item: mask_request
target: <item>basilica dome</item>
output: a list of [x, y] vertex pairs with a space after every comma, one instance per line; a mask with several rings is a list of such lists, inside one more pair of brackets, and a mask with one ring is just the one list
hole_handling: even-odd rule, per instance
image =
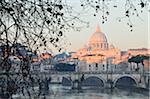
[[91, 37], [89, 41], [89, 44], [88, 44], [90, 48], [95, 49], [108, 49], [108, 46], [107, 39], [104, 33], [102, 33], [100, 27], [97, 25], [96, 31]]

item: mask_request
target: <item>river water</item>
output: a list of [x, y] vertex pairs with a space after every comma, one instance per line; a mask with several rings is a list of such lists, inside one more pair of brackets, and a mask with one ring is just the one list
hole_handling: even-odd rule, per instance
[[71, 88], [64, 87], [60, 85], [50, 85], [49, 95], [50, 94], [47, 98], [52, 99], [147, 99], [149, 98], [148, 95], [147, 95], [143, 93], [135, 92], [130, 90], [126, 91], [128, 90], [119, 89], [121, 90], [118, 89], [111, 91], [107, 89], [108, 90], [104, 89], [89, 89], [75, 90], [69, 89]]
[[[50, 84], [49, 87], [49, 94], [44, 96], [41, 95], [40, 97], [35, 97], [32, 99], [149, 99], [149, 96], [148, 91], [146, 95], [145, 93], [141, 91], [142, 92], [136, 92], [132, 90], [128, 90], [118, 89], [113, 90], [113, 91], [109, 89], [91, 89], [91, 88], [79, 90], [74, 90], [69, 87], [65, 87], [61, 85], [54, 84]], [[29, 98], [19, 95], [19, 97], [13, 99], [31, 99], [33, 98]], [[38, 88], [37, 89], [38, 91]]]

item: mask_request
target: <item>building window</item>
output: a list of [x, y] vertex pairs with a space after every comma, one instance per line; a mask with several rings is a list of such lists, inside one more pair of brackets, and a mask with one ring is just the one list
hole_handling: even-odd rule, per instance
[[89, 65], [89, 72], [91, 69], [91, 65]]
[[98, 49], [99, 45], [97, 42], [97, 47]]
[[103, 63], [103, 69], [104, 71], [105, 69], [104, 66], [105, 67]]
[[106, 44], [104, 44], [104, 48], [106, 48]]
[[98, 63], [95, 64], [95, 69], [98, 70]]

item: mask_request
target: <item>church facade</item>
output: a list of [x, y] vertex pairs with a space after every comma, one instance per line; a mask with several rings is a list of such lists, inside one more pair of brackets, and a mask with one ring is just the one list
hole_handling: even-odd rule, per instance
[[79, 60], [78, 66], [79, 64], [79, 70], [94, 71], [98, 71], [102, 70], [104, 71], [109, 68], [108, 65], [117, 64], [121, 62], [121, 53], [120, 49], [116, 48], [111, 44], [109, 44], [105, 35], [101, 30], [99, 26], [97, 24], [96, 30], [93, 34], [89, 40], [90, 41], [86, 44], [87, 45], [77, 51], [73, 56], [73, 58], [75, 58]]

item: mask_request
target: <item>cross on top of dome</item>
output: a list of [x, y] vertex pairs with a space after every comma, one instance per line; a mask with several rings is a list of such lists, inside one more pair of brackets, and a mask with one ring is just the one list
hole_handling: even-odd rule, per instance
[[97, 24], [96, 31], [97, 32], [101, 32], [101, 30], [99, 24]]

